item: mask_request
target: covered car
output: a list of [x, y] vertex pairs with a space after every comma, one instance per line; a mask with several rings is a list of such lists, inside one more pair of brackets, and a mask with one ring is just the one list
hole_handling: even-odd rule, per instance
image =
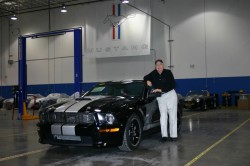
[[[45, 97], [41, 97], [34, 99], [36, 98], [31, 99], [28, 105], [29, 110], [30, 109], [34, 107], [34, 105], [36, 109], [38, 109], [43, 105], [47, 105], [45, 106], [51, 105], [57, 103], [57, 100], [61, 98], [66, 99], [64, 98], [69, 98], [69, 96], [67, 94], [63, 93], [51, 93]], [[36, 103], [35, 105], [33, 104]]]
[[[13, 97], [11, 98], [5, 99], [3, 102], [3, 108], [9, 110], [13, 109], [14, 103], [14, 98]], [[35, 96], [39, 97], [40, 96], [42, 95], [38, 94], [27, 94], [27, 98], [26, 103], [29, 103], [34, 97]], [[18, 98], [16, 102], [15, 100], [16, 104], [15, 102], [15, 107], [19, 106], [18, 105]]]
[[40, 106], [39, 100], [40, 98], [44, 98], [45, 97], [40, 94], [27, 94], [27, 105], [28, 107], [26, 108], [33, 109], [38, 109]]
[[[131, 80], [127, 81], [107, 82], [97, 84], [87, 93], [83, 96], [79, 98], [63, 104], [57, 104], [47, 107], [40, 111], [39, 116], [40, 119], [37, 125], [38, 127], [39, 142], [44, 144], [61, 145], [88, 146], [100, 147], [111, 146], [116, 146], [125, 151], [131, 151], [137, 148], [141, 142], [143, 133], [152, 129], [160, 129], [160, 114], [155, 95], [148, 95], [148, 90], [146, 84], [141, 80]], [[178, 103], [178, 129], [180, 129], [181, 124], [182, 104]]]
[[71, 96], [67, 96], [59, 98], [58, 98], [56, 103], [64, 103], [68, 102], [72, 100], [80, 97], [80, 93], [78, 92], [73, 93]]
[[207, 90], [192, 90], [194, 91], [189, 91], [186, 96], [184, 100], [184, 108], [187, 109], [198, 109], [203, 110], [212, 109], [217, 107], [217, 100], [215, 96], [211, 95], [210, 94]]
[[7, 98], [9, 99], [5, 99], [3, 102], [3, 108], [9, 110], [11, 110], [13, 107], [14, 102], [14, 98]]

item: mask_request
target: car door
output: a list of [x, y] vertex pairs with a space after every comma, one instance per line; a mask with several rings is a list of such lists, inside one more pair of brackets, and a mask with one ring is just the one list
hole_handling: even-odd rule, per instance
[[160, 118], [160, 113], [157, 100], [156, 98], [160, 95], [158, 94], [153, 94], [149, 92], [148, 93], [147, 98], [147, 102], [145, 106], [146, 110], [146, 119], [147, 119], [146, 123], [155, 123], [159, 122]]

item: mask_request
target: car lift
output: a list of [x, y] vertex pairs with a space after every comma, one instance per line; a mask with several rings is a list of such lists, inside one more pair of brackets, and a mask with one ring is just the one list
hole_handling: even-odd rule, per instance
[[73, 32], [74, 34], [74, 84], [75, 92], [79, 92], [81, 95], [82, 89], [82, 28], [80, 27], [78, 28], [66, 29], [47, 32], [40, 33], [21, 36], [19, 37], [18, 46], [18, 82], [19, 90], [18, 95], [19, 99], [18, 106], [18, 120], [25, 120], [36, 119], [39, 117], [37, 116], [27, 114], [26, 106], [27, 92], [27, 75], [26, 54], [26, 39], [29, 38], [35, 39], [36, 38], [46, 37], [59, 35], [63, 35], [68, 32]]

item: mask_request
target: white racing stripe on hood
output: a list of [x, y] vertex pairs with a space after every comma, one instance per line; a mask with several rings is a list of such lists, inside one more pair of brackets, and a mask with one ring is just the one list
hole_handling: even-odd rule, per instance
[[107, 97], [105, 96], [87, 96], [84, 98], [89, 99], [91, 100], [80, 100], [78, 101], [67, 109], [66, 110], [65, 112], [77, 112], [83, 107], [89, 103], [102, 98]]
[[107, 97], [105, 96], [87, 96], [84, 98], [89, 99], [91, 100], [81, 100], [76, 103], [67, 109], [65, 112], [77, 112], [83, 107], [89, 103], [102, 98]]
[[64, 104], [57, 108], [54, 112], [63, 112], [72, 105], [76, 103], [78, 101], [74, 100], [69, 102], [68, 102]]

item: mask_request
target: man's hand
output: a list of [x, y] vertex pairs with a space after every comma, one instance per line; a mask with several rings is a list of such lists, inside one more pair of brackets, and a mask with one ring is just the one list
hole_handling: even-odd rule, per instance
[[145, 82], [147, 83], [147, 86], [151, 87], [152, 86], [152, 82], [150, 81]]
[[162, 90], [160, 89], [155, 89], [151, 92], [155, 93], [158, 92], [162, 92]]

